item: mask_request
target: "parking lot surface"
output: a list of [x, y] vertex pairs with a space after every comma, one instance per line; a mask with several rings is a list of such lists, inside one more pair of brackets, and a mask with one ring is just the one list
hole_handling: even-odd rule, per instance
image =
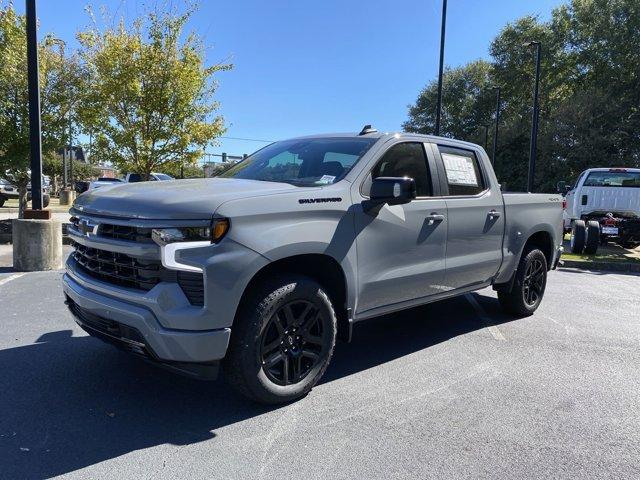
[[257, 406], [230, 392], [222, 378], [214, 382], [194, 381], [156, 368], [85, 335], [75, 324], [62, 302], [59, 272], [17, 274], [0, 269], [0, 412], [0, 478], [175, 478], [240, 479], [259, 478], [351, 479], [430, 478], [636, 478], [640, 476], [640, 282], [639, 276], [566, 270], [551, 272], [545, 300], [535, 316], [516, 320], [501, 314], [494, 292], [489, 290], [358, 324], [352, 345], [339, 344], [324, 381], [300, 402], [277, 408]]

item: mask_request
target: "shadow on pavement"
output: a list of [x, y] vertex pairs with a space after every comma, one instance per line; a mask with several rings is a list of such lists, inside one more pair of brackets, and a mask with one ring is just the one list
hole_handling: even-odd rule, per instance
[[[178, 376], [147, 364], [90, 337], [72, 337], [70, 329], [43, 334], [35, 344], [0, 351], [0, 453], [3, 478], [46, 478], [77, 470], [134, 451], [163, 444], [187, 445], [215, 438], [217, 429], [265, 413], [275, 408], [256, 405], [234, 394], [223, 381], [204, 382]], [[357, 326], [353, 343], [338, 345], [324, 383], [362, 371], [486, 326], [465, 298], [457, 298], [368, 321]], [[490, 297], [475, 296], [496, 324], [510, 321], [500, 311], [496, 300]]]

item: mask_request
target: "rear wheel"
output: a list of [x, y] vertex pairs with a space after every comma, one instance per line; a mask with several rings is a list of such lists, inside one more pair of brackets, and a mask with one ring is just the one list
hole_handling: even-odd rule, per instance
[[586, 230], [586, 236], [584, 252], [585, 254], [594, 255], [597, 251], [600, 241], [600, 226], [598, 222], [594, 220], [587, 221]]
[[575, 220], [572, 225], [570, 245], [570, 249], [572, 253], [577, 254], [581, 254], [584, 250], [586, 238], [586, 226], [584, 220]]
[[546, 258], [542, 251], [534, 247], [529, 247], [524, 251], [516, 272], [514, 281], [511, 291], [504, 289], [498, 289], [498, 298], [501, 305], [507, 312], [520, 317], [532, 315], [541, 303], [546, 286], [547, 272], [547, 263]]
[[320, 285], [312, 279], [297, 275], [288, 275], [269, 280], [257, 288], [244, 302], [234, 323], [228, 352], [223, 365], [226, 377], [230, 384], [245, 396], [262, 403], [274, 404], [290, 402], [307, 394], [323, 375], [330, 361], [335, 346], [337, 322], [331, 301]]

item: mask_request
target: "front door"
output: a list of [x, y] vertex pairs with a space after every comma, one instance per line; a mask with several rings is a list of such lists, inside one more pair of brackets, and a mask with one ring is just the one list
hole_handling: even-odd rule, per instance
[[389, 147], [371, 171], [360, 192], [363, 200], [367, 198], [371, 179], [378, 177], [410, 177], [416, 181], [417, 198], [407, 204], [390, 206], [385, 204], [378, 211], [366, 211], [357, 204], [355, 215], [359, 292], [356, 314], [362, 314], [373, 309], [420, 298], [441, 292], [445, 273], [445, 253], [448, 221], [445, 200], [441, 198], [433, 198], [434, 182], [429, 165], [436, 166], [432, 157], [430, 163], [425, 153], [425, 145], [420, 142], [401, 142]]

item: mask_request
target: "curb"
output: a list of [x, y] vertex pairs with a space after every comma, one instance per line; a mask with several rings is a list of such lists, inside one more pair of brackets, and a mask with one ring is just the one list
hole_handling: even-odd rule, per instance
[[640, 263], [616, 262], [596, 262], [572, 260], [566, 260], [560, 259], [560, 268], [575, 268], [585, 270], [603, 271], [622, 272], [640, 272]]

